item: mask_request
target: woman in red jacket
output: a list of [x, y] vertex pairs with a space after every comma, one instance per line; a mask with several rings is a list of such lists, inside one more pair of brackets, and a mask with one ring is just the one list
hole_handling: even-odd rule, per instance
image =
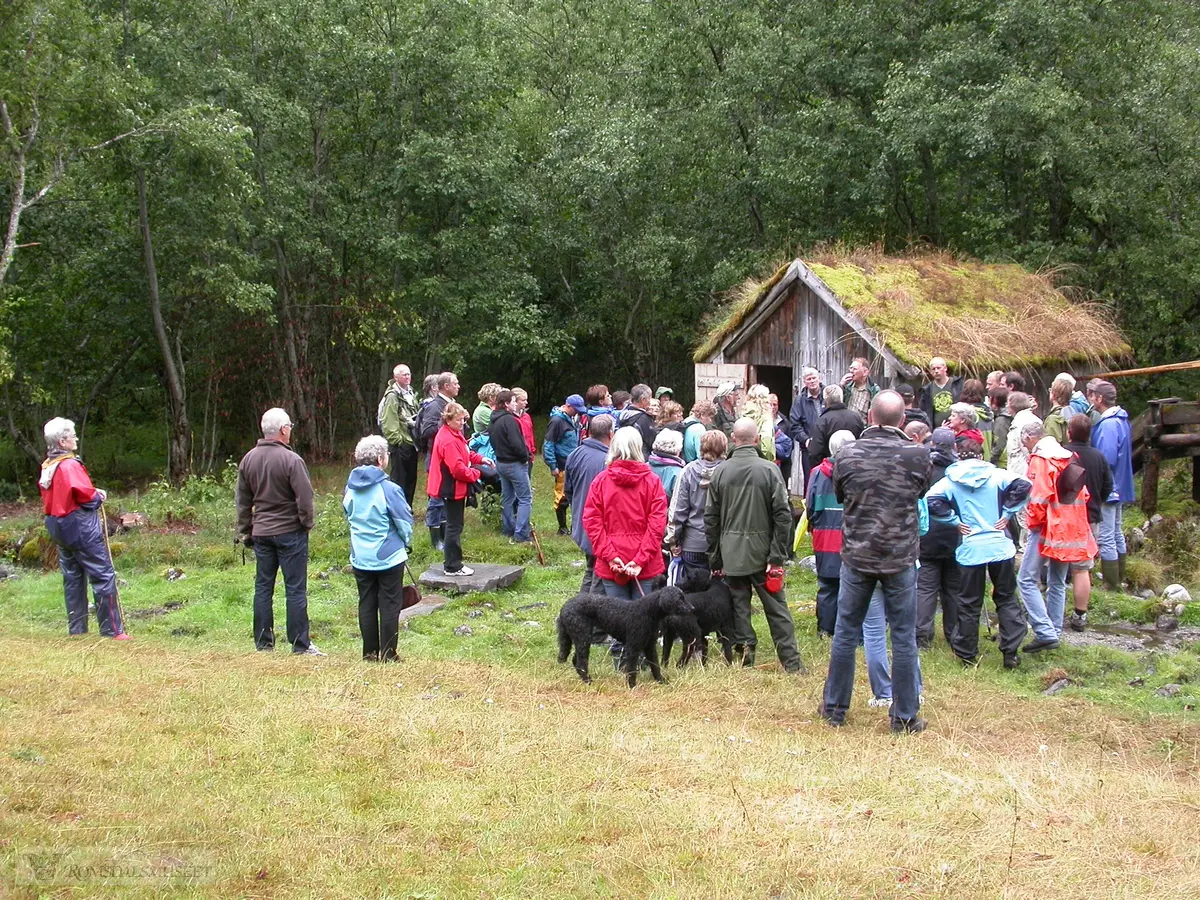
[[431, 449], [426, 491], [429, 497], [444, 500], [446, 513], [446, 531], [444, 543], [444, 571], [447, 576], [473, 576], [474, 570], [462, 564], [461, 536], [463, 528], [465, 505], [470, 485], [481, 478], [481, 471], [471, 466], [487, 463], [483, 457], [469, 449], [462, 429], [467, 413], [465, 407], [450, 401], [441, 415], [442, 424], [436, 435]]
[[618, 430], [609, 449], [607, 468], [594, 479], [588, 493], [583, 513], [583, 526], [592, 544], [596, 559], [595, 572], [608, 596], [632, 600], [649, 591], [654, 578], [665, 571], [662, 553], [662, 542], [666, 525], [666, 498], [660, 481], [643, 459], [642, 434], [635, 428], [627, 426]]

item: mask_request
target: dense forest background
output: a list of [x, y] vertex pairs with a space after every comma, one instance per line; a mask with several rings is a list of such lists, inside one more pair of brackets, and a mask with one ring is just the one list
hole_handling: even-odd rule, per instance
[[[416, 374], [453, 367], [469, 393], [485, 379], [526, 386], [538, 409], [593, 382], [691, 385], [690, 351], [725, 290], [771, 262], [820, 242], [879, 243], [890, 250], [926, 242], [981, 258], [1063, 269], [1063, 279], [1112, 304], [1142, 364], [1200, 358], [1200, 31], [1195, 0], [391, 0], [0, 0], [0, 432], [0, 479], [25, 480], [41, 453], [40, 424], [55, 413], [76, 418], [92, 462], [113, 472], [168, 471], [173, 479], [219, 466], [253, 439], [262, 409], [280, 403], [296, 418], [298, 444], [310, 459], [330, 458], [373, 424], [378, 396], [394, 362], [409, 361]], [[1158, 382], [1158, 393], [1196, 384]]]

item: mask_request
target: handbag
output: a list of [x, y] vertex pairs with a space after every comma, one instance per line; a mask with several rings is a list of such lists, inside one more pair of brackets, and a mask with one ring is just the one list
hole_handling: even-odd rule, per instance
[[405, 571], [411, 583], [402, 587], [402, 610], [418, 604], [422, 601], [422, 595], [418, 584], [412, 574], [411, 567], [406, 563], [404, 567]]

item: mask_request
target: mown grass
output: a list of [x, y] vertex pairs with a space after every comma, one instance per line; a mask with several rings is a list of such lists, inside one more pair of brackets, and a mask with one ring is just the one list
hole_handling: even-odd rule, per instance
[[[0, 728], [0, 840], [7, 857], [2, 884], [14, 896], [249, 896], [534, 897], [627, 896], [1196, 896], [1200, 891], [1200, 728], [1192, 711], [1200, 669], [1194, 652], [1135, 657], [1101, 648], [1063, 649], [1007, 674], [988, 641], [981, 667], [962, 672], [940, 641], [923, 659], [930, 732], [906, 739], [891, 736], [884, 712], [870, 709], [862, 670], [849, 727], [834, 732], [813, 719], [828, 651], [815, 637], [812, 576], [790, 569], [789, 588], [809, 676], [787, 678], [774, 666], [762, 617], [759, 670], [691, 669], [629, 691], [596, 652], [591, 688], [554, 660], [553, 619], [581, 575], [570, 540], [554, 537], [548, 484], [539, 466], [536, 518], [550, 566], [541, 569], [527, 549], [507, 545], [469, 517], [467, 558], [525, 562], [527, 574], [513, 591], [457, 599], [401, 634], [401, 663], [384, 667], [359, 662], [354, 579], [342, 573], [346, 538], [335, 514], [341, 473], [318, 473], [322, 514], [313, 542], [309, 598], [314, 637], [331, 655], [323, 660], [250, 652], [251, 571], [234, 554], [224, 497], [200, 504], [195, 535], [146, 532], [127, 535], [119, 566], [133, 643], [64, 637], [60, 579], [54, 574], [0, 583]], [[125, 863], [133, 878], [20, 884], [31, 851], [74, 852], [73, 861]], [[1050, 698], [1040, 694], [1054, 668], [1079, 683]], [[433, 558], [418, 525], [416, 565]], [[1154, 695], [1167, 681], [1184, 685], [1176, 698]], [[182, 566], [186, 579], [166, 582], [166, 564]]]

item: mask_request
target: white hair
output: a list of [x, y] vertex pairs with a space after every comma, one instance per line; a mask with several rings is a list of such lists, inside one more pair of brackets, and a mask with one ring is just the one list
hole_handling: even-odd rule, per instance
[[683, 436], [676, 430], [670, 428], [666, 428], [659, 432], [654, 441], [653, 446], [653, 451], [664, 453], [670, 455], [677, 455], [682, 451], [683, 445]]
[[1020, 439], [1023, 441], [1029, 438], [1036, 438], [1040, 440], [1046, 433], [1043, 422], [1039, 420], [1033, 420], [1023, 425], [1020, 432]]
[[1053, 382], [1059, 382], [1067, 384], [1072, 391], [1074, 391], [1076, 387], [1076, 379], [1069, 373], [1063, 372], [1056, 375]]
[[857, 440], [851, 431], [843, 429], [836, 432], [830, 437], [828, 444], [828, 449], [831, 456], [836, 456], [842, 447]]
[[55, 416], [44, 425], [43, 433], [47, 449], [52, 450], [59, 449], [62, 440], [75, 434], [75, 423], [69, 419]]
[[819, 371], [814, 368], [809, 366], [802, 367], [801, 377], [803, 378], [809, 375], [820, 375]]
[[770, 391], [765, 385], [759, 384], [753, 384], [750, 388], [747, 394], [747, 399], [765, 399], [769, 397]]
[[976, 426], [978, 419], [978, 413], [976, 409], [968, 403], [953, 403], [948, 412], [951, 414], [957, 415], [970, 427]]
[[611, 442], [607, 456], [606, 464], [610, 464], [616, 459], [644, 462], [644, 452], [641, 432], [633, 426], [625, 426], [618, 429]]
[[836, 402], [841, 404], [844, 395], [842, 386], [835, 384], [830, 384], [825, 387], [822, 397], [825, 404], [829, 405]]
[[271, 408], [263, 414], [260, 425], [264, 437], [272, 437], [279, 434], [283, 428], [292, 424], [291, 419], [287, 412], [281, 408]]
[[368, 435], [359, 441], [354, 451], [354, 460], [356, 464], [361, 466], [372, 465], [381, 465], [388, 456], [388, 445], [386, 439], [378, 435]]

